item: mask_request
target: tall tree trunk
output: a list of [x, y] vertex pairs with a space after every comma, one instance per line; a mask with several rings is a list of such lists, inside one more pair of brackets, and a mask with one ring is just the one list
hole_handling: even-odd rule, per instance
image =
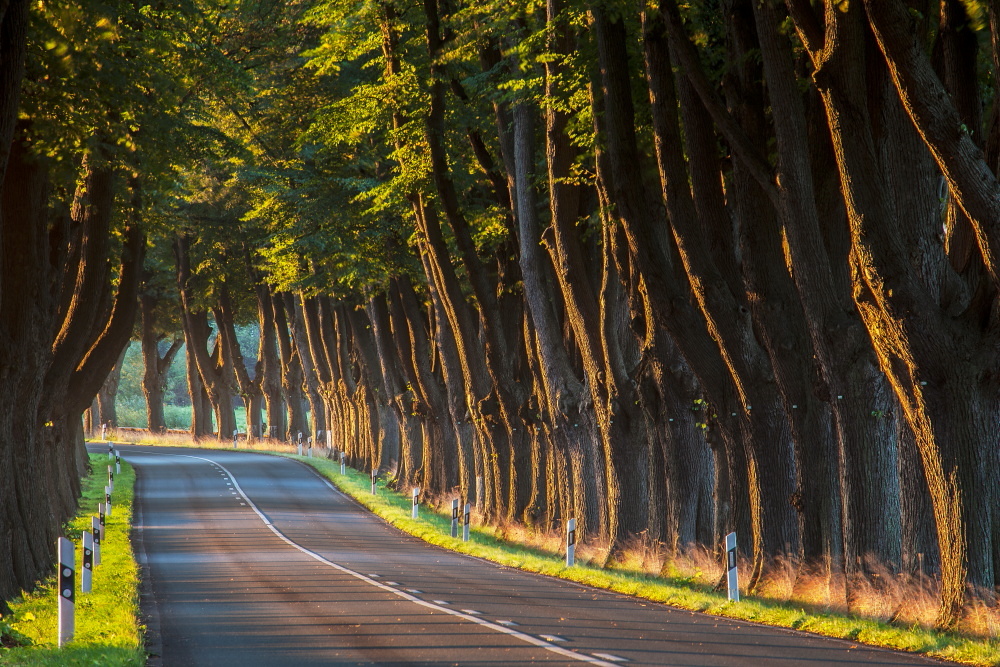
[[[248, 441], [261, 435], [261, 417], [262, 399], [263, 365], [260, 358], [253, 364], [252, 375], [243, 354], [235, 329], [235, 310], [227, 284], [223, 281], [217, 288], [217, 306], [212, 309], [218, 330], [218, 343], [223, 367], [228, 366], [234, 373], [239, 393], [245, 408]], [[261, 322], [261, 335], [263, 335], [263, 322]], [[231, 432], [227, 430], [226, 433], [231, 436]]]
[[101, 386], [97, 395], [100, 424], [105, 424], [112, 429], [117, 429], [118, 423], [116, 405], [116, 399], [121, 378], [122, 366], [125, 355], [128, 350], [128, 344], [126, 344], [103, 384]]
[[[282, 411], [269, 418], [269, 435], [274, 438], [287, 439], [289, 432], [297, 432], [306, 428], [305, 409], [305, 396], [303, 388], [304, 378], [302, 365], [297, 345], [293, 341], [289, 325], [289, 311], [286, 307], [286, 296], [292, 298], [284, 292], [272, 295], [273, 320], [281, 363], [281, 376], [282, 388], [287, 407], [287, 418], [277, 422], [273, 421], [277, 416], [284, 417], [286, 413]], [[290, 309], [292, 318], [294, 316], [294, 305]]]
[[[284, 432], [285, 416], [285, 401], [282, 393], [283, 367], [278, 347], [278, 336], [274, 318], [275, 314], [272, 294], [266, 285], [257, 284], [255, 288], [258, 304], [258, 316], [260, 324], [260, 342], [258, 370], [261, 374], [260, 385], [266, 408], [265, 419], [267, 426], [262, 425], [256, 436], [265, 437], [270, 433], [269, 427], [277, 423], [282, 434]], [[321, 435], [317, 430], [317, 440], [321, 439]]]
[[142, 389], [145, 397], [148, 427], [151, 433], [160, 433], [166, 430], [164, 411], [164, 396], [167, 380], [167, 374], [176, 355], [184, 343], [183, 338], [174, 338], [162, 357], [159, 349], [163, 335], [157, 330], [155, 309], [158, 299], [146, 289], [140, 297], [141, 331], [141, 345], [144, 364], [144, 372], [142, 382]]
[[177, 278], [182, 306], [182, 315], [189, 354], [193, 356], [200, 379], [212, 405], [216, 420], [216, 438], [227, 442], [236, 430], [236, 424], [233, 403], [233, 372], [232, 358], [225, 350], [225, 340], [221, 324], [217, 321], [218, 330], [211, 353], [207, 348], [211, 332], [207, 313], [203, 311], [193, 312], [193, 299], [189, 282], [191, 278], [189, 251], [190, 240], [184, 236], [179, 236], [173, 245], [177, 263]]
[[199, 373], [194, 350], [196, 345], [207, 346], [207, 338], [209, 334], [208, 327], [194, 331], [184, 325], [186, 372], [189, 396], [191, 401], [191, 433], [195, 440], [213, 435], [212, 404]]
[[[330, 383], [329, 366], [322, 354], [321, 348], [314, 348], [313, 335], [310, 331], [301, 296], [298, 300], [292, 294], [286, 294], [284, 298], [292, 338], [301, 363], [306, 394], [309, 403], [312, 422], [317, 429], [322, 424], [336, 433], [342, 425], [336, 423], [334, 412], [328, 412], [328, 405], [322, 392], [328, 392]], [[296, 437], [298, 432], [306, 432], [308, 427], [304, 420], [300, 428], [290, 422], [289, 433], [292, 438]], [[337, 448], [344, 449], [342, 440]], [[317, 337], [314, 345], [320, 345]]]

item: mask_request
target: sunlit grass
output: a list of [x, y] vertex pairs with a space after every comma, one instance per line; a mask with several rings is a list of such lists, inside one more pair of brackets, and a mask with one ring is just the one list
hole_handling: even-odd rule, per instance
[[[101, 547], [101, 565], [93, 569], [93, 592], [76, 594], [76, 626], [74, 640], [62, 648], [57, 647], [58, 620], [56, 583], [54, 577], [41, 584], [37, 589], [11, 604], [13, 614], [3, 619], [15, 630], [31, 640], [31, 646], [0, 649], [0, 665], [94, 666], [143, 665], [146, 657], [142, 647], [138, 608], [138, 572], [129, 537], [132, 515], [134, 470], [123, 460], [120, 474], [116, 475], [112, 503], [112, 516], [106, 518], [105, 535]], [[102, 453], [89, 455], [93, 473], [83, 480], [83, 492], [78, 516], [67, 525], [64, 535], [74, 543], [77, 562], [77, 586], [82, 568], [81, 533], [91, 528], [91, 516], [96, 515], [98, 503], [103, 502], [107, 474], [108, 456]]]

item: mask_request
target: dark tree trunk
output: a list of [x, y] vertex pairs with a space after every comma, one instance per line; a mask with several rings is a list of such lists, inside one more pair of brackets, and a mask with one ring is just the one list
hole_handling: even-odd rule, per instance
[[97, 395], [98, 405], [99, 423], [107, 425], [109, 429], [117, 429], [118, 425], [116, 406], [116, 399], [121, 378], [122, 364], [129, 345], [126, 344], [103, 384], [100, 388]]
[[165, 432], [166, 428], [164, 413], [164, 393], [166, 388], [167, 374], [177, 354], [184, 342], [182, 338], [174, 338], [162, 356], [160, 352], [160, 343], [164, 336], [158, 330], [156, 324], [156, 312], [157, 298], [148, 291], [144, 291], [140, 297], [141, 329], [141, 343], [144, 368], [142, 387], [146, 402], [148, 427], [151, 433]]
[[[298, 355], [304, 378], [304, 385], [313, 425], [318, 428], [320, 424], [337, 433], [342, 424], [336, 423], [333, 412], [329, 413], [321, 391], [329, 391], [329, 366], [322, 354], [321, 348], [314, 348], [301, 298], [297, 298], [287, 293], [284, 298], [292, 340]], [[290, 415], [289, 431], [290, 437], [295, 438], [298, 432], [305, 432], [309, 429], [305, 419], [298, 425], [294, 415]], [[335, 445], [340, 449], [344, 449], [342, 438], [341, 444]], [[319, 345], [318, 338], [315, 344]]]
[[[284, 433], [285, 417], [285, 401], [282, 393], [283, 367], [278, 347], [278, 336], [274, 318], [275, 314], [272, 294], [266, 285], [257, 284], [255, 288], [258, 304], [258, 316], [260, 324], [260, 344], [258, 370], [261, 374], [260, 385], [266, 408], [265, 418], [266, 426], [262, 423], [256, 436], [267, 437], [272, 431], [269, 426], [279, 424], [279, 432]], [[317, 430], [317, 440], [322, 440], [322, 434]], [[317, 442], [317, 447], [322, 443]]]
[[[254, 363], [252, 376], [235, 332], [235, 309], [226, 283], [222, 282], [217, 288], [217, 306], [212, 309], [218, 330], [217, 344], [220, 348], [221, 359], [223, 367], [229, 367], [234, 372], [239, 393], [245, 407], [247, 431], [247, 439], [251, 440], [262, 435], [262, 385], [264, 377], [261, 358]], [[231, 438], [231, 430], [220, 432], [220, 439], [224, 433]], [[264, 322], [260, 322], [261, 326], [260, 331], [263, 338]], [[235, 420], [232, 431], [236, 430]], [[260, 346], [263, 351], [263, 341]], [[261, 311], [263, 306], [258, 306]]]
[[[287, 419], [276, 423], [271, 416], [269, 431], [270, 437], [286, 440], [290, 431], [297, 432], [306, 428], [306, 401], [303, 388], [304, 378], [301, 360], [297, 346], [292, 339], [289, 323], [289, 316], [294, 317], [294, 305], [286, 309], [286, 301], [290, 302], [292, 297], [286, 293], [272, 294], [273, 319], [280, 358], [282, 374], [281, 379], [283, 392], [287, 407]], [[285, 416], [285, 411], [278, 411], [278, 416]]]
[[[191, 274], [188, 237], [180, 236], [175, 242], [174, 247], [177, 263], [177, 278], [182, 306], [182, 316], [189, 355], [193, 357], [203, 387], [208, 396], [215, 414], [217, 440], [228, 441], [236, 430], [236, 424], [233, 403], [233, 389], [234, 375], [231, 356], [224, 349], [226, 345], [221, 323], [217, 322], [220, 329], [214, 340], [214, 348], [210, 353], [208, 346], [211, 330], [206, 311], [193, 311], [193, 298], [190, 284]], [[193, 403], [196, 397], [192, 395]]]
[[[191, 401], [191, 434], [196, 440], [205, 437], [213, 436], [212, 404], [198, 370], [194, 349], [196, 345], [207, 346], [207, 338], [210, 332], [206, 328], [194, 331], [185, 325], [184, 330], [186, 370], [189, 396]], [[199, 337], [204, 334], [204, 338]]]

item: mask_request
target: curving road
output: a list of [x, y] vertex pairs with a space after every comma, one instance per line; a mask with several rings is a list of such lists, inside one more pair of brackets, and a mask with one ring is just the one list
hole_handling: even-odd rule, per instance
[[440, 549], [397, 531], [359, 506], [303, 464], [287, 459], [253, 453], [123, 445], [121, 451], [137, 472], [135, 512], [136, 548], [144, 576], [143, 612], [148, 622], [151, 665], [269, 666], [288, 665], [511, 665], [542, 663], [558, 665], [734, 665], [775, 666], [932, 665], [940, 662], [791, 631], [683, 611], [543, 576], [534, 575]]

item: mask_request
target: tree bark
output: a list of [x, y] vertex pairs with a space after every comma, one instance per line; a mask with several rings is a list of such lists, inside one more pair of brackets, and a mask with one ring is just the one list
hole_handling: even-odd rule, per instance
[[173, 244], [177, 263], [177, 278], [182, 306], [182, 320], [184, 324], [188, 352], [193, 358], [204, 389], [208, 396], [215, 414], [217, 440], [228, 441], [236, 430], [233, 396], [234, 373], [231, 356], [224, 351], [225, 341], [223, 334], [223, 324], [217, 321], [218, 330], [211, 353], [207, 348], [211, 332], [207, 312], [194, 310], [189, 252], [190, 239], [180, 235]]
[[156, 327], [156, 309], [158, 298], [148, 290], [144, 290], [140, 297], [141, 329], [141, 343], [144, 368], [142, 387], [146, 402], [147, 424], [151, 433], [165, 432], [166, 428], [163, 397], [166, 389], [167, 375], [175, 357], [184, 342], [183, 338], [174, 338], [161, 357], [159, 348], [164, 336]]
[[113, 367], [98, 392], [98, 411], [100, 423], [108, 425], [109, 429], [117, 429], [118, 425], [116, 406], [116, 399], [121, 378], [122, 364], [129, 345], [126, 343]]

